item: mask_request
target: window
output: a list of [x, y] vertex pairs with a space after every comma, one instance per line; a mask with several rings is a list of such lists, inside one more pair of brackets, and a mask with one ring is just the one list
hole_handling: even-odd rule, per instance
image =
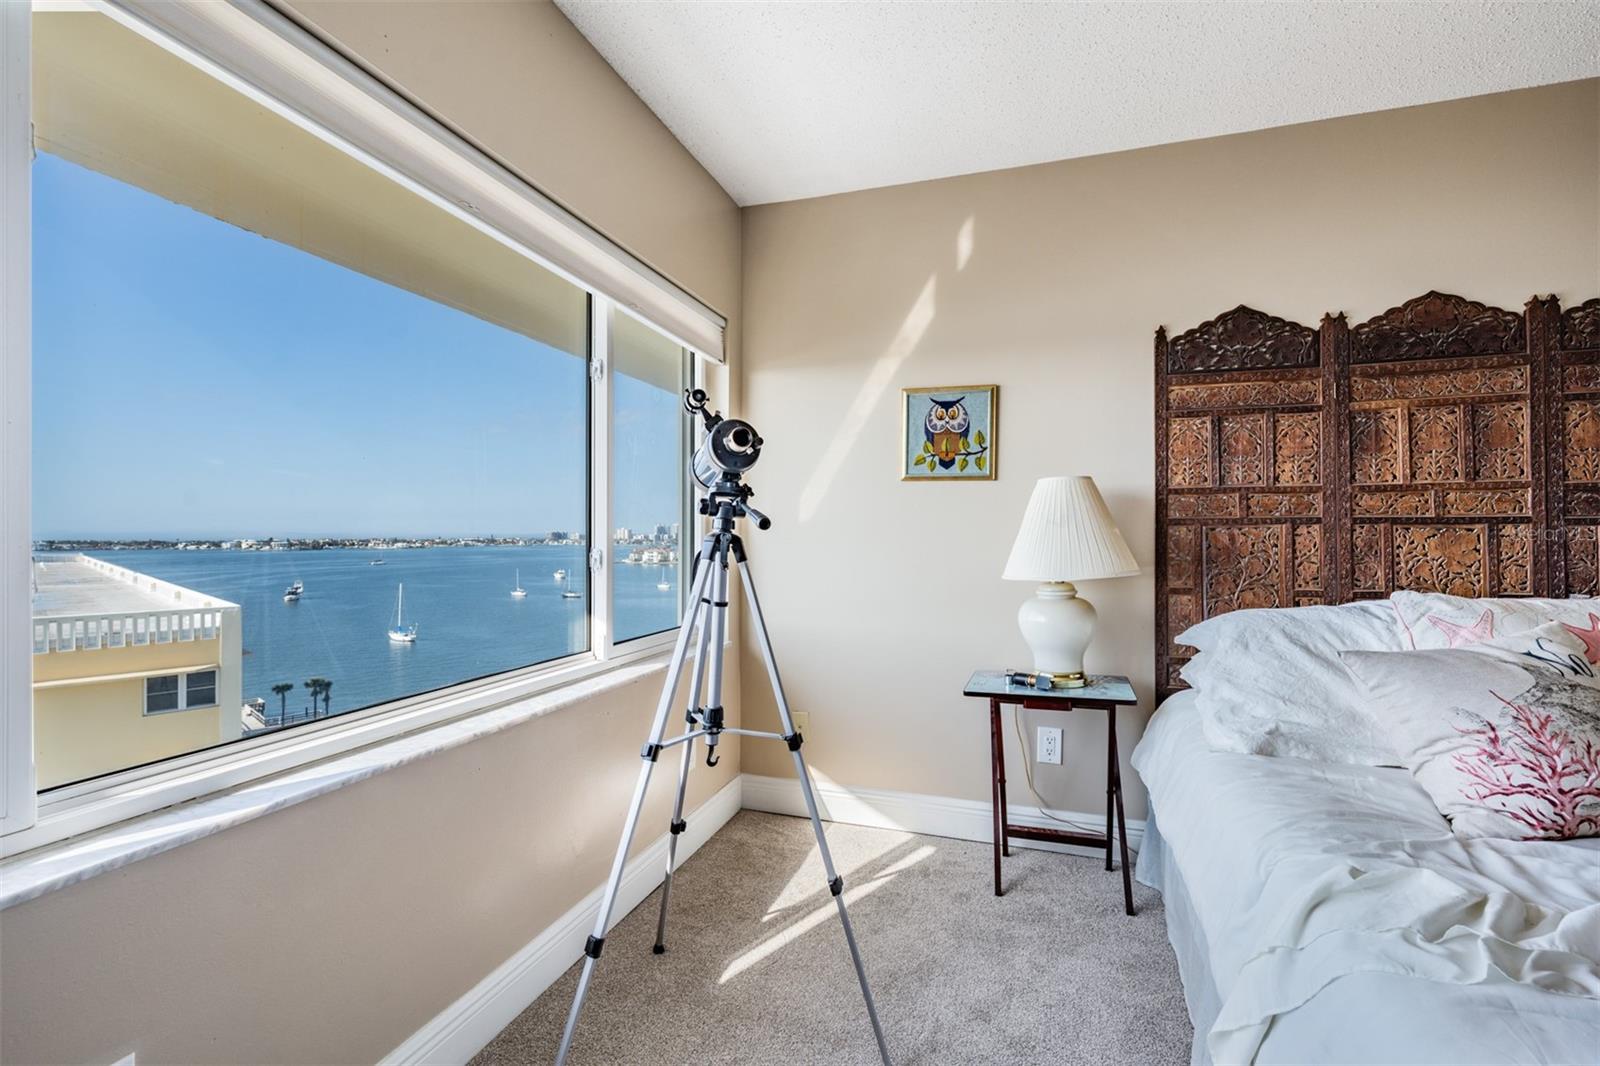
[[[155, 639], [99, 648], [44, 646], [40, 658], [68, 650], [77, 691], [35, 690], [34, 718], [74, 718], [42, 728], [57, 741], [37, 755], [49, 780], [69, 730], [102, 728], [83, 708], [83, 685], [99, 684], [115, 702], [118, 676], [143, 669], [169, 638], [220, 660], [208, 690], [215, 730], [128, 743], [125, 764], [108, 745], [100, 773], [281, 728], [260, 709], [289, 683], [310, 721], [587, 651], [586, 570], [587, 294], [101, 14], [64, 11], [34, 16], [35, 97], [33, 398], [36, 625], [65, 613], [150, 618]], [[159, 628], [170, 604], [231, 606], [217, 632]], [[162, 711], [199, 706], [199, 700], [150, 689], [146, 708]], [[127, 441], [138, 463], [107, 462], [106, 442]], [[146, 594], [152, 578], [174, 591]]]
[[612, 593], [617, 641], [627, 641], [676, 627], [682, 612], [681, 596], [688, 562], [684, 532], [688, 494], [686, 484], [688, 424], [682, 403], [688, 365], [685, 349], [627, 316], [617, 316], [613, 327], [612, 440]]
[[193, 672], [185, 675], [185, 695], [183, 705], [187, 708], [211, 706], [217, 702], [217, 672], [213, 670]]
[[206, 670], [180, 674], [153, 676], [145, 679], [144, 711], [146, 715], [214, 706], [217, 702], [217, 670]]
[[[4, 249], [31, 290], [31, 345], [26, 314], [1, 320], [7, 379], [32, 386], [6, 390], [8, 425], [32, 426], [31, 495], [6, 480], [6, 513], [30, 516], [30, 543], [6, 533], [7, 587], [28, 580], [31, 640], [18, 675], [16, 648], [0, 648], [0, 675], [32, 687], [31, 707], [4, 717], [4, 767], [45, 794], [8, 789], [0, 816], [4, 854], [81, 829], [535, 690], [610, 659], [654, 652], [679, 624], [688, 495], [680, 391], [691, 370], [690, 349], [617, 309], [602, 283], [720, 356], [722, 321], [252, 0], [199, 14], [142, 0], [120, 0], [104, 12], [61, 8], [4, 14], [5, 100], [31, 100], [31, 125], [0, 108], [7, 172], [2, 206], [13, 220], [31, 180], [31, 253], [9, 225]], [[263, 77], [219, 77], [190, 50], [195, 39]], [[288, 104], [249, 86], [275, 84], [297, 98]], [[258, 753], [248, 763], [223, 761], [233, 747]], [[343, 81], [301, 77], [315, 64]], [[271, 747], [286, 732], [315, 741]], [[332, 132], [309, 114], [352, 124]]]
[[145, 714], [153, 714], [179, 710], [181, 706], [180, 695], [180, 675], [175, 675], [147, 678], [145, 684]]

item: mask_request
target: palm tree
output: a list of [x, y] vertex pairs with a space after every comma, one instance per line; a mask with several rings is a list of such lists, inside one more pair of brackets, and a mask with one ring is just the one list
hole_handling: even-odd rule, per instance
[[294, 683], [279, 683], [272, 686], [271, 691], [280, 697], [280, 725], [286, 716], [286, 699], [287, 693], [295, 688]]
[[327, 682], [323, 678], [313, 677], [304, 682], [304, 686], [311, 694], [311, 716], [316, 717], [316, 707], [324, 686]]
[[331, 689], [334, 683], [329, 679], [322, 680], [322, 690], [324, 713], [325, 716], [331, 713], [330, 707], [331, 701]]

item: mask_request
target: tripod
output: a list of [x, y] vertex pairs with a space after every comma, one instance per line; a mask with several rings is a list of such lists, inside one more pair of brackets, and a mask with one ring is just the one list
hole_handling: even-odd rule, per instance
[[[741, 539], [732, 529], [736, 517], [750, 517], [764, 530], [771, 522], [748, 504], [751, 489], [739, 483], [737, 474], [724, 474], [700, 503], [700, 514], [713, 516], [713, 528], [704, 539], [696, 557], [689, 598], [690, 615], [682, 624], [649, 736], [641, 752], [643, 761], [593, 932], [587, 939], [583, 967], [555, 1062], [564, 1066], [596, 963], [599, 958], [652, 771], [661, 752], [678, 745], [683, 747], [673, 811], [654, 953], [663, 954], [678, 837], [686, 827], [682, 808], [696, 739], [706, 738], [708, 766], [717, 765], [716, 746], [722, 733], [783, 741], [791, 752], [804, 799], [883, 1063], [888, 1066], [890, 1058], [843, 895], [843, 880], [835, 870], [801, 751], [802, 737], [793, 724]], [[722, 702], [723, 649], [726, 636], [730, 554], [737, 565], [750, 610], [754, 630], [776, 700], [783, 733], [755, 731], [725, 726]], [[664, 739], [667, 720], [697, 625], [698, 629], [686, 715], [687, 731], [673, 738]], [[708, 682], [710, 698], [702, 702]]]

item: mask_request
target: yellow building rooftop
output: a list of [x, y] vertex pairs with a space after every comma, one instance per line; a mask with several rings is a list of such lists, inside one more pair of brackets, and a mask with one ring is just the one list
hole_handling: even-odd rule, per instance
[[37, 558], [33, 561], [32, 582], [32, 613], [36, 619], [103, 614], [133, 614], [174, 609], [204, 607], [222, 608], [237, 606], [224, 600], [83, 555]]
[[237, 618], [238, 607], [234, 603], [80, 554], [34, 558], [32, 576], [32, 611], [35, 654], [214, 638], [226, 612]]

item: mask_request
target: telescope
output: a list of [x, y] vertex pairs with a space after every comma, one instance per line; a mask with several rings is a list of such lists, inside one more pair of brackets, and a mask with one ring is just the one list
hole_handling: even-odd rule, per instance
[[754, 521], [759, 530], [768, 530], [772, 524], [770, 518], [748, 504], [754, 491], [740, 480], [759, 458], [763, 440], [749, 422], [725, 417], [709, 409], [709, 397], [703, 389], [685, 389], [684, 406], [689, 415], [702, 418], [705, 434], [701, 443], [692, 454], [689, 465], [692, 477], [708, 494], [699, 504], [699, 514], [721, 518], [720, 507], [729, 506], [728, 518], [747, 517]]
[[[668, 831], [667, 862], [661, 890], [654, 955], [665, 955], [667, 919], [680, 836], [687, 828], [683, 810], [696, 741], [705, 741], [707, 766], [717, 766], [716, 748], [723, 734], [781, 742], [790, 753], [821, 858], [825, 883], [835, 904], [882, 1064], [892, 1064], [844, 896], [844, 880], [835, 867], [821, 821], [810, 775], [802, 754], [803, 739], [788, 705], [742, 539], [734, 529], [734, 519], [747, 516], [762, 530], [770, 528], [771, 520], [747, 504], [754, 491], [741, 480], [759, 458], [763, 441], [750, 423], [711, 411], [705, 390], [686, 389], [684, 410], [703, 421], [705, 436], [690, 458], [690, 473], [705, 492], [698, 505], [699, 514], [713, 519], [696, 555], [686, 607], [647, 742], [642, 746], [640, 772], [593, 930], [585, 943], [583, 964], [556, 1056], [556, 1066], [564, 1066], [577, 1030], [579, 1018], [602, 951], [654, 767], [662, 753], [681, 748], [677, 788]], [[723, 704], [724, 651], [727, 643], [731, 567], [737, 569], [748, 610], [747, 626], [764, 663], [777, 710], [780, 731], [750, 729], [728, 723]], [[685, 674], [690, 678], [683, 704], [685, 732], [669, 738], [666, 734], [668, 720]]]

